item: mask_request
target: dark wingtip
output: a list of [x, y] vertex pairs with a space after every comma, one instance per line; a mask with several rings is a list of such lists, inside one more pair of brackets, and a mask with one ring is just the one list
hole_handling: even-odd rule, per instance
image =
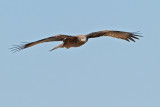
[[143, 37], [143, 36], [139, 34], [143, 34], [138, 31], [136, 32], [129, 33], [131, 34], [127, 37], [129, 38], [124, 39], [128, 41], [128, 42], [133, 41], [131, 42], [136, 42], [135, 39], [137, 39], [138, 41], [139, 37]]
[[26, 44], [23, 43], [28, 43], [26, 42], [22, 42], [23, 44], [17, 45], [13, 45], [11, 46], [13, 47], [9, 48], [11, 52], [13, 52], [14, 53], [22, 50], [25, 49]]
[[133, 36], [143, 37], [142, 34], [144, 34], [139, 31], [135, 32], [132, 32]]
[[139, 32], [141, 31], [136, 31], [138, 32], [133, 32], [130, 38], [128, 38], [134, 42], [137, 42], [133, 39], [139, 39], [139, 37], [143, 37], [143, 36], [139, 34], [143, 34]]

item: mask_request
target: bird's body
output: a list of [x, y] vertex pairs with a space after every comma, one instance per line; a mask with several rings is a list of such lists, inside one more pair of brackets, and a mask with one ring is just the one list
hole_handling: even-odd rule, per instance
[[142, 37], [139, 35], [136, 34], [138, 33], [133, 33], [121, 31], [103, 30], [105, 31], [100, 31], [91, 33], [87, 35], [79, 35], [75, 36], [63, 35], [62, 34], [50, 37], [43, 39], [33, 42], [22, 45], [23, 46], [15, 45], [17, 46], [12, 48], [13, 51], [17, 51], [23, 49], [36, 45], [40, 43], [55, 41], [62, 41], [63, 43], [58, 46], [53, 48], [52, 50], [51, 48], [51, 51], [58, 48], [64, 48], [64, 47], [68, 49], [71, 47], [79, 47], [83, 45], [87, 42], [89, 38], [94, 38], [104, 36], [109, 36], [125, 40], [129, 42], [130, 40], [134, 42], [136, 41], [133, 39], [140, 39], [137, 37]]
[[76, 36], [72, 38], [66, 38], [63, 42], [63, 47], [69, 48], [72, 47], [79, 47], [87, 42], [87, 37], [86, 39], [85, 35], [79, 35], [77, 36]]

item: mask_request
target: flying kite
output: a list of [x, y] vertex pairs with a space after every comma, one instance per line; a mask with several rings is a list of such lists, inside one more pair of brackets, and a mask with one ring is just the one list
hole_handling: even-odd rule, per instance
[[106, 30], [105, 30], [103, 31], [93, 32], [86, 35], [79, 35], [75, 36], [65, 35], [61, 34], [46, 38], [33, 42], [28, 43], [21, 45], [13, 45], [14, 47], [10, 49], [14, 52], [27, 48], [28, 48], [35, 45], [46, 42], [58, 41], [62, 41], [63, 43], [57, 46], [50, 50], [51, 51], [52, 51], [58, 48], [65, 48], [69, 49], [71, 47], [79, 47], [85, 44], [88, 40], [88, 39], [93, 38], [101, 37], [104, 36], [108, 36], [116, 38], [125, 40], [129, 42], [131, 41], [135, 42], [134, 38], [135, 39], [140, 39], [137, 37], [143, 37], [137, 34], [139, 33], [126, 32], [122, 31]]

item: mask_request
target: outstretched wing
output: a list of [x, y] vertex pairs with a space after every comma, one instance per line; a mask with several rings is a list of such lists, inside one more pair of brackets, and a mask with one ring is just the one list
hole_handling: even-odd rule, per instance
[[13, 51], [14, 52], [27, 48], [41, 43], [55, 41], [62, 41], [66, 39], [67, 38], [71, 38], [74, 36], [64, 35], [56, 35], [58, 36], [54, 36], [43, 39], [33, 42], [28, 43], [21, 45], [12, 45], [15, 47], [10, 48], [12, 52]]
[[130, 40], [134, 42], [136, 41], [133, 39], [140, 39], [137, 37], [143, 37], [137, 34], [139, 33], [134, 33], [121, 31], [117, 31], [107, 30], [103, 30], [105, 31], [100, 31], [91, 33], [87, 35], [86, 34], [87, 38], [94, 38], [104, 36], [109, 36], [114, 37], [120, 39], [126, 40], [126, 41], [130, 42]]

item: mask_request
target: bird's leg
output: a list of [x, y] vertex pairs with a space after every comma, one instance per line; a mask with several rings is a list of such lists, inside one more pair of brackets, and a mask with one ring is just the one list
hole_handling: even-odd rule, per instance
[[55, 47], [49, 51], [52, 51], [58, 48], [63, 48], [63, 44], [60, 45], [56, 46], [58, 47]]

